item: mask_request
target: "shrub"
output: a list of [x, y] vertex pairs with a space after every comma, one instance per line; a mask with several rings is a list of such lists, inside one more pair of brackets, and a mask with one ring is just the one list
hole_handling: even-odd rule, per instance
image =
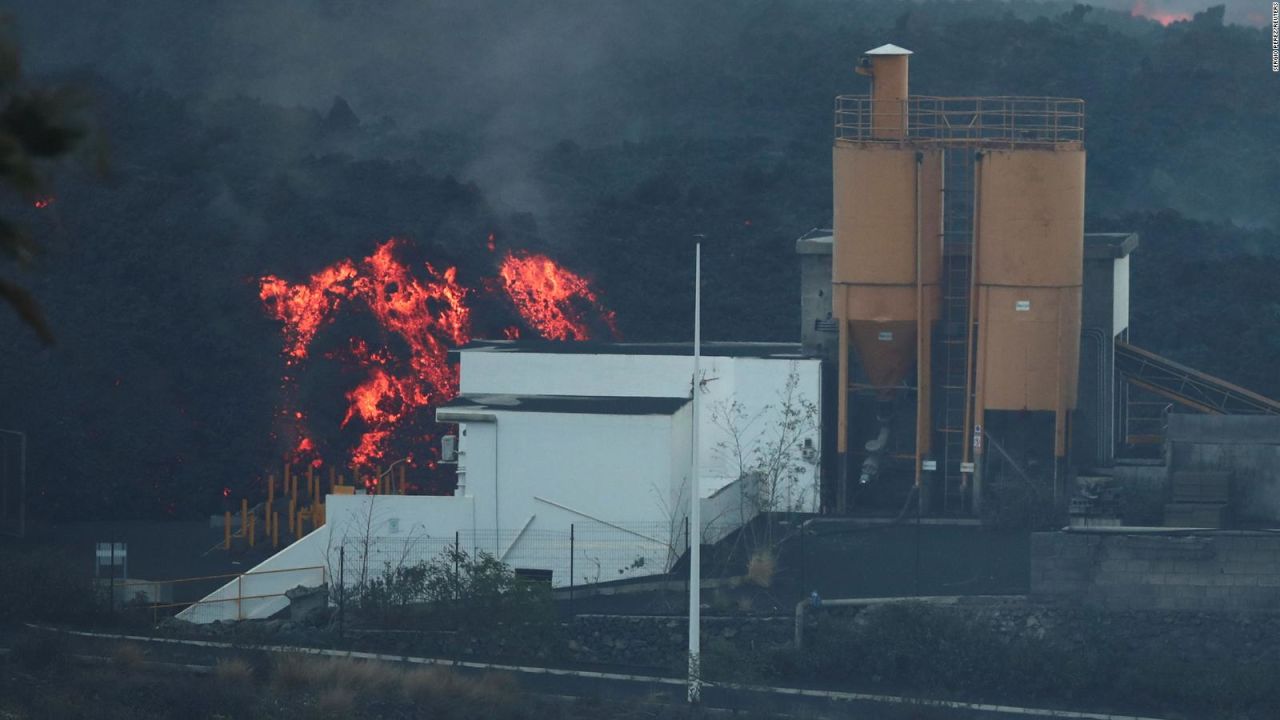
[[16, 637], [11, 648], [11, 658], [14, 663], [29, 673], [38, 674], [64, 667], [69, 660], [70, 653], [68, 640], [62, 633], [36, 630], [27, 630]]
[[140, 668], [145, 661], [145, 653], [141, 647], [132, 643], [119, 643], [113, 650], [111, 657], [112, 665], [124, 672], [133, 672]]
[[766, 548], [753, 553], [748, 562], [746, 577], [748, 581], [762, 588], [771, 587], [776, 567], [776, 560], [772, 549]]
[[101, 616], [106, 605], [105, 593], [95, 585], [81, 558], [73, 558], [66, 550], [22, 545], [7, 545], [0, 547], [0, 567], [4, 568], [4, 582], [0, 582], [0, 607], [4, 607], [8, 619], [15, 621], [83, 622], [96, 619]]

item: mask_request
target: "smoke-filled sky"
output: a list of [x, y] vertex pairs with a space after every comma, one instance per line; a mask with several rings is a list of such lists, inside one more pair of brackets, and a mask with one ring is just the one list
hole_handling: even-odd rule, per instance
[[1226, 22], [1231, 23], [1260, 26], [1268, 22], [1270, 15], [1270, 0], [1092, 0], [1089, 4], [1099, 7], [1130, 12], [1131, 14], [1150, 18], [1163, 24], [1190, 19], [1194, 14], [1214, 5], [1226, 5]]

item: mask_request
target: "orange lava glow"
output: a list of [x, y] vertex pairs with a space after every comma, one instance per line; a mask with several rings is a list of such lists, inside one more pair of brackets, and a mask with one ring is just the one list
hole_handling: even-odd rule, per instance
[[521, 252], [508, 252], [504, 257], [499, 272], [502, 285], [523, 320], [545, 338], [552, 340], [588, 340], [591, 335], [586, 310], [590, 310], [606, 324], [614, 337], [618, 336], [615, 314], [603, 306], [598, 297], [584, 278], [560, 266], [553, 260], [544, 255]]
[[[392, 238], [358, 263], [348, 259], [332, 264], [298, 284], [269, 274], [259, 281], [259, 294], [269, 314], [283, 323], [285, 365], [293, 368], [309, 357], [311, 344], [320, 329], [333, 321], [335, 313], [344, 303], [355, 303], [370, 311], [386, 334], [397, 336], [407, 348], [407, 358], [396, 358], [386, 345], [372, 349], [363, 339], [351, 339], [351, 354], [368, 377], [347, 393], [348, 409], [342, 427], [358, 418], [362, 423], [362, 434], [349, 459], [354, 464], [368, 464], [383, 457], [395, 432], [413, 412], [457, 395], [456, 371], [447, 364], [447, 349], [470, 340], [470, 315], [464, 301], [468, 291], [457, 283], [454, 267], [441, 271], [426, 263], [421, 279], [396, 257], [403, 242]], [[304, 461], [315, 445], [306, 434], [301, 413], [297, 412], [299, 443], [295, 454]], [[291, 372], [285, 376], [286, 388], [295, 382]]]
[[[439, 430], [431, 423], [430, 409], [458, 395], [457, 369], [448, 363], [448, 350], [471, 341], [472, 321], [468, 300], [473, 291], [459, 284], [456, 267], [438, 269], [428, 262], [414, 269], [400, 259], [406, 243], [393, 237], [361, 260], [341, 259], [297, 283], [271, 274], [259, 279], [259, 296], [269, 316], [281, 323], [285, 369], [282, 388], [285, 398], [278, 419], [289, 429], [291, 461], [318, 465], [317, 446], [296, 400], [298, 374], [312, 355], [314, 341], [323, 328], [333, 323], [340, 308], [352, 308], [370, 313], [382, 332], [379, 340], [351, 336], [343, 349], [320, 354], [349, 360], [361, 377], [345, 394], [346, 411], [339, 426], [360, 431], [348, 458], [350, 465], [369, 465], [394, 456], [434, 471], [434, 449], [405, 452], [402, 444], [429, 448]], [[587, 340], [594, 324], [604, 324], [617, 337], [614, 313], [605, 308], [586, 280], [542, 255], [505, 253], [497, 279], [483, 281], [483, 288], [505, 295], [526, 325], [544, 338], [556, 340]], [[495, 325], [507, 339], [520, 339], [523, 330], [517, 325]], [[494, 235], [487, 237], [488, 248], [494, 248]]]
[[1175, 22], [1191, 20], [1192, 16], [1188, 13], [1165, 11], [1158, 10], [1150, 7], [1146, 0], [1137, 0], [1130, 13], [1132, 17], [1143, 17], [1153, 20], [1166, 27]]

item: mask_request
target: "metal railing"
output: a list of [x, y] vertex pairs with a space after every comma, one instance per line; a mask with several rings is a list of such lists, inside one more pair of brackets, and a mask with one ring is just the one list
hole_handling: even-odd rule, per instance
[[899, 103], [873, 102], [870, 96], [838, 96], [835, 102], [835, 136], [837, 140], [898, 144], [905, 143], [933, 143], [949, 145], [1012, 146], [1036, 146], [1047, 147], [1084, 143], [1084, 100], [1068, 98], [996, 96], [990, 97], [953, 97], [913, 96]]
[[[141, 588], [145, 595], [170, 596], [166, 601], [154, 596], [153, 601], [142, 606], [152, 612], [153, 620], [158, 622], [159, 618], [191, 609], [198, 614], [204, 607], [220, 607], [227, 603], [234, 603], [236, 620], [244, 618], [243, 605], [245, 601], [284, 596], [285, 592], [260, 592], [254, 590], [252, 580], [265, 576], [275, 576], [285, 573], [301, 573], [302, 577], [293, 586], [308, 585], [307, 580], [313, 581], [315, 587], [327, 584], [327, 568], [322, 565], [203, 576], [156, 581], [144, 580], [130, 580], [119, 583], [116, 587], [122, 588], [128, 597], [129, 587]], [[184, 586], [197, 588], [216, 580], [225, 580], [224, 587], [234, 582], [236, 593], [218, 597], [212, 595], [196, 600], [172, 601], [177, 589]], [[246, 592], [246, 581], [250, 586]]]
[[1259, 414], [1280, 415], [1280, 402], [1240, 387], [1221, 379], [1185, 366], [1146, 350], [1126, 343], [1117, 342], [1115, 346], [1115, 365], [1126, 381], [1135, 386], [1201, 412], [1215, 414]]

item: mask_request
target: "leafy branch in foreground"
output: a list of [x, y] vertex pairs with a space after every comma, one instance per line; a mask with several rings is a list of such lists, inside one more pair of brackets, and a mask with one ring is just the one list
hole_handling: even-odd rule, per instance
[[[35, 86], [23, 80], [19, 50], [10, 35], [8, 18], [0, 17], [0, 181], [11, 191], [38, 206], [48, 202], [49, 186], [47, 166], [71, 154], [89, 135], [88, 129], [78, 116], [83, 104], [70, 89]], [[37, 302], [28, 290], [10, 279], [0, 276], [0, 301], [10, 306], [29, 327], [48, 345], [54, 341], [53, 333]], [[30, 266], [41, 249], [39, 244], [18, 224], [0, 216], [0, 252], [20, 266]]]

